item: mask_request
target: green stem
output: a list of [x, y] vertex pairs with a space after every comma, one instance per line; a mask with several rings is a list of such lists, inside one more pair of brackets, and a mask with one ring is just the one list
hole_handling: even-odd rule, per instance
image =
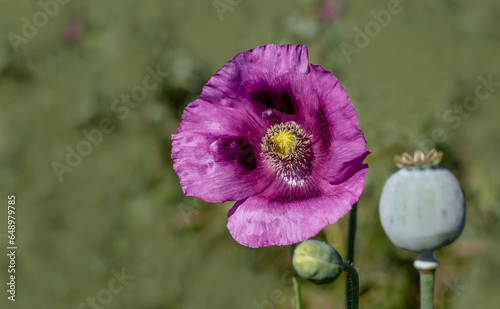
[[435, 270], [419, 270], [420, 281], [420, 285], [421, 309], [433, 309], [434, 295], [433, 297], [434, 289], [434, 277]]
[[[296, 272], [293, 268], [293, 265], [292, 268], [292, 272], [293, 276], [292, 277], [294, 294], [295, 298], [295, 309], [302, 309], [300, 288], [299, 277]], [[291, 248], [291, 258], [293, 259], [294, 250], [297, 245], [292, 243]]]
[[348, 262], [353, 263], [354, 261], [354, 252], [355, 234], [356, 230], [357, 212], [357, 204], [358, 203], [354, 204], [351, 211], [350, 210], [348, 235], [347, 260]]
[[[357, 204], [358, 203], [354, 204], [349, 216], [348, 238], [347, 249], [347, 263], [353, 263], [354, 259], [354, 247], [355, 239], [357, 212]], [[353, 281], [350, 274], [347, 272], [346, 279], [346, 296], [347, 308], [351, 308], [350, 306], [353, 302], [353, 295], [351, 292], [353, 289]]]
[[434, 277], [435, 271], [439, 265], [439, 261], [435, 258], [432, 251], [424, 251], [426, 252], [421, 252], [417, 260], [416, 259], [413, 265], [419, 271], [420, 283], [421, 309], [433, 309], [434, 294]]
[[301, 301], [301, 297], [299, 279], [297, 275], [294, 270], [293, 275], [293, 284], [295, 299], [295, 309], [300, 309], [302, 308]]
[[347, 291], [348, 295], [347, 308], [350, 309], [358, 309], [359, 305], [359, 279], [358, 274], [355, 268], [351, 265], [347, 263], [343, 263], [344, 269], [344, 270], [347, 274], [348, 278], [350, 278], [350, 282], [351, 290]]

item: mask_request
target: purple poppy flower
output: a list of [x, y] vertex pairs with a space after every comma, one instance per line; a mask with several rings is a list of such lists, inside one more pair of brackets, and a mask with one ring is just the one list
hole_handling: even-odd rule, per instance
[[173, 134], [172, 159], [184, 193], [189, 196], [195, 196], [209, 202], [237, 201], [228, 214], [228, 229], [235, 240], [241, 244], [250, 247], [286, 245], [306, 240], [348, 213], [362, 192], [367, 165], [362, 163], [367, 153], [364, 137], [358, 125], [358, 116], [344, 89], [332, 74], [315, 65], [309, 65], [307, 48], [303, 46], [270, 44], [238, 54], [217, 72], [203, 88], [200, 98], [188, 104], [182, 116], [177, 134]]

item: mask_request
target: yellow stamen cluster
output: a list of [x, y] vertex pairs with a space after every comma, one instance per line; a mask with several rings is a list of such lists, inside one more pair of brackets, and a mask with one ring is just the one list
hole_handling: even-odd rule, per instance
[[280, 128], [277, 132], [273, 133], [270, 139], [275, 152], [281, 155], [285, 156], [289, 155], [294, 151], [297, 144], [297, 138], [292, 131], [286, 128]]

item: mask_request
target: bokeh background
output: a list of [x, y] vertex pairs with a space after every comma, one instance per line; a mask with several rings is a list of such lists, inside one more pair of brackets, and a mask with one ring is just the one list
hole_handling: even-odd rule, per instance
[[[378, 219], [378, 201], [384, 181], [397, 169], [391, 162], [393, 154], [419, 149], [428, 150], [434, 146], [446, 153], [442, 165], [452, 171], [461, 182], [467, 199], [467, 224], [460, 239], [436, 253], [441, 262], [436, 281], [436, 308], [497, 308], [500, 301], [500, 195], [500, 121], [500, 1], [435, 0], [364, 1], [160, 0], [132, 1], [16, 1], [0, 0], [0, 192], [3, 205], [0, 216], [0, 277], [2, 281], [0, 308], [174, 308], [179, 309], [218, 308], [293, 308], [288, 247], [251, 249], [238, 245], [226, 230], [227, 212], [233, 203], [211, 204], [184, 196], [172, 168], [170, 135], [176, 131], [183, 108], [200, 93], [207, 80], [235, 54], [268, 43], [308, 45], [310, 61], [334, 73], [347, 90], [358, 112], [370, 154], [366, 161], [370, 166], [365, 189], [359, 203], [355, 265], [361, 275], [361, 308], [418, 308], [418, 275], [411, 265], [417, 255], [395, 248], [384, 235]], [[17, 194], [17, 302], [7, 301], [6, 212], [7, 194]], [[329, 286], [317, 286], [303, 281], [304, 308], [344, 308], [344, 277]], [[329, 241], [345, 257], [347, 216], [316, 237]], [[143, 79], [150, 74], [156, 86], [142, 92]], [[389, 8], [397, 10], [380, 22], [376, 17]], [[482, 79], [491, 81], [473, 101]], [[99, 129], [103, 120], [114, 129], [108, 134]], [[93, 136], [95, 144], [83, 132], [102, 132]], [[68, 155], [72, 151], [83, 151], [85, 156]], [[134, 94], [128, 106], [124, 100]], [[162, 72], [152, 76], [150, 70]]]

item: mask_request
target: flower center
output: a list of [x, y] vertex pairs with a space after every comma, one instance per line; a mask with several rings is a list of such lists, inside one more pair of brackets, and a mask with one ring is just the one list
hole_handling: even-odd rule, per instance
[[313, 136], [307, 135], [300, 126], [294, 122], [288, 122], [271, 126], [262, 140], [261, 149], [263, 155], [271, 168], [289, 184], [293, 186], [301, 186], [305, 183], [306, 179], [310, 174], [312, 169], [313, 157], [312, 149], [310, 139]]
[[289, 129], [285, 127], [286, 128], [279, 128], [276, 133], [275, 131], [270, 138], [271, 144], [274, 149], [274, 152], [280, 155], [285, 156], [290, 155], [295, 149], [297, 142], [297, 138], [293, 132]]

